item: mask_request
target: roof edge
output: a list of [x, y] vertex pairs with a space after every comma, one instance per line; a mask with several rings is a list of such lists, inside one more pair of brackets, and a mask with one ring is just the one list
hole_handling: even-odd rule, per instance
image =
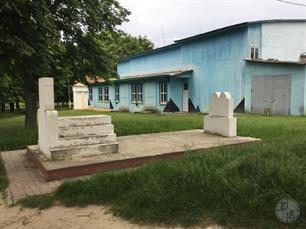
[[135, 55], [127, 57], [125, 57], [119, 60], [118, 63], [125, 62], [138, 57], [147, 55], [165, 50], [178, 47], [183, 43], [203, 38], [204, 37], [211, 36], [227, 31], [231, 31], [231, 30], [243, 28], [249, 26], [247, 25], [262, 23], [284, 22], [306, 22], [306, 19], [269, 19], [265, 20], [258, 20], [246, 22], [244, 22], [223, 27], [213, 30], [196, 35], [176, 40], [172, 44], [157, 48]]

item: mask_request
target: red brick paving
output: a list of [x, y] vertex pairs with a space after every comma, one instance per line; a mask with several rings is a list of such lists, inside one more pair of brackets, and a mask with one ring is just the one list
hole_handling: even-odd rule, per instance
[[5, 151], [0, 153], [3, 160], [9, 181], [9, 186], [7, 189], [8, 198], [8, 202], [14, 203], [19, 199], [29, 196], [37, 195], [46, 194], [54, 192], [56, 188], [60, 185], [62, 181], [58, 181], [46, 182], [41, 175], [38, 169], [31, 162], [26, 155], [26, 150]]

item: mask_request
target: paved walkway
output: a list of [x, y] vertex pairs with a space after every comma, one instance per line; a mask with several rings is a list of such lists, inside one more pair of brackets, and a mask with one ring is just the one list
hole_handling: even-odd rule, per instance
[[54, 192], [61, 182], [59, 181], [46, 182], [41, 175], [39, 171], [28, 159], [26, 155], [26, 150], [16, 150], [14, 151], [9, 151], [1, 152], [1, 156], [3, 160], [9, 181], [9, 186], [7, 190], [7, 198], [8, 203], [13, 203], [17, 200], [27, 196], [40, 195]]
[[[120, 149], [120, 153], [100, 156], [93, 160], [111, 161], [155, 155], [159, 155], [174, 152], [179, 152], [198, 149], [209, 148], [217, 146], [239, 144], [255, 141], [259, 139], [247, 137], [239, 137], [227, 138], [215, 135], [206, 134], [201, 130], [190, 130], [188, 131], [182, 131], [163, 133], [147, 134], [119, 137], [118, 140]], [[11, 198], [11, 201], [15, 201], [26, 196], [38, 195], [42, 194], [51, 193], [60, 185], [61, 181], [46, 182], [42, 177], [40, 173], [28, 159], [26, 155], [26, 150], [17, 150], [15, 151], [10, 151], [2, 152], [1, 155], [4, 162], [10, 184], [8, 188], [8, 193]], [[69, 161], [47, 162], [45, 163], [50, 167], [64, 167], [68, 164], [75, 163], [79, 164], [88, 163], [88, 159], [81, 158], [73, 162]]]

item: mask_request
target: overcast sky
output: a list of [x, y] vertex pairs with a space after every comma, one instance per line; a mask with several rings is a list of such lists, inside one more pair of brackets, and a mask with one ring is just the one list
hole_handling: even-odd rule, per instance
[[[154, 42], [156, 48], [162, 46], [172, 43], [175, 40], [234, 24], [249, 21], [268, 19], [306, 19], [306, 7], [283, 3], [276, 0], [119, 0], [122, 6], [130, 10], [129, 22], [122, 24], [121, 29], [133, 35], [145, 35]], [[286, 0], [288, 1], [306, 5], [306, 0]]]

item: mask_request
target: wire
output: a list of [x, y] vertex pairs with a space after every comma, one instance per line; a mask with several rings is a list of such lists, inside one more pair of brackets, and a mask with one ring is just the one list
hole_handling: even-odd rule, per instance
[[283, 0], [275, 0], [283, 3], [285, 3], [299, 6], [306, 7], [306, 4], [305, 4], [294, 2]]

